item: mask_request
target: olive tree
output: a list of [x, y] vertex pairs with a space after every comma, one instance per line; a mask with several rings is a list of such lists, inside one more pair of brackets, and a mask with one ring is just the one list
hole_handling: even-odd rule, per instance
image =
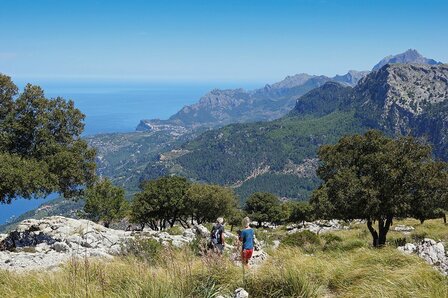
[[43, 90], [39, 87], [28, 84], [20, 95], [17, 88], [8, 76], [0, 74], [0, 202], [9, 204], [13, 198], [20, 197], [29, 198], [48, 195], [53, 192], [58, 192], [67, 197], [75, 197], [81, 195], [86, 185], [91, 185], [95, 179], [95, 153], [81, 137], [84, 127], [84, 115], [74, 107], [73, 101], [67, 101], [60, 97], [49, 99], [44, 96]]
[[[320, 148], [318, 153], [321, 163], [317, 171], [318, 175], [323, 181], [322, 185], [312, 193], [311, 203], [319, 215], [326, 218], [335, 218], [347, 220], [354, 219], [365, 219], [375, 247], [381, 246], [386, 243], [386, 236], [395, 217], [412, 217], [417, 218], [423, 216], [419, 210], [423, 209], [434, 210], [446, 203], [446, 185], [447, 169], [446, 164], [434, 162], [431, 157], [431, 148], [410, 137], [403, 137], [396, 139], [389, 138], [377, 131], [369, 131], [363, 135], [348, 136], [341, 138], [336, 145], [325, 145]], [[377, 230], [373, 225], [377, 222]]]
[[298, 201], [294, 201], [292, 202], [288, 202], [290, 210], [290, 212], [288, 220], [290, 222], [297, 223], [307, 221], [311, 221], [313, 218], [313, 209], [311, 205], [307, 202]]
[[251, 195], [246, 202], [245, 209], [248, 215], [252, 220], [257, 221], [259, 227], [261, 228], [262, 222], [268, 222], [277, 223], [281, 222], [284, 218], [284, 211], [281, 204], [280, 200], [274, 195], [270, 193], [262, 192], [258, 192]]
[[146, 181], [141, 184], [141, 192], [134, 195], [131, 208], [131, 217], [132, 221], [143, 225], [149, 224], [152, 229], [164, 229], [168, 225], [173, 226], [175, 222], [183, 218], [186, 214], [186, 205], [185, 200], [187, 191], [191, 185], [185, 178], [174, 176], [167, 176], [154, 180]]
[[218, 217], [230, 217], [234, 213], [237, 206], [237, 199], [234, 193], [231, 189], [216, 185], [198, 184], [194, 184], [189, 187], [186, 196], [186, 213], [190, 218], [192, 220], [196, 220], [197, 223], [210, 222], [214, 221]]
[[105, 226], [108, 227], [112, 221], [120, 219], [124, 217], [127, 210], [127, 202], [125, 199], [125, 192], [123, 188], [115, 186], [112, 183], [109, 179], [105, 179], [99, 181], [91, 187], [87, 189], [85, 197], [86, 197], [86, 202], [84, 208], [88, 218], [97, 222], [102, 221]]

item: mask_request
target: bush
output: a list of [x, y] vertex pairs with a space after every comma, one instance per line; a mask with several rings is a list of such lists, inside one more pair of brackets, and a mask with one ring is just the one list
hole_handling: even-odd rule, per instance
[[425, 232], [415, 232], [411, 233], [411, 238], [412, 238], [414, 242], [419, 242], [423, 240], [424, 240], [424, 238], [428, 237], [428, 234]]
[[332, 244], [336, 242], [341, 242], [342, 240], [342, 238], [334, 234], [330, 233], [323, 233], [325, 234], [321, 234], [320, 237], [322, 239], [325, 241], [325, 244]]
[[309, 252], [310, 253], [315, 251], [316, 250], [316, 246], [320, 246], [320, 241], [319, 236], [312, 232], [307, 230], [304, 231], [290, 234], [289, 234], [282, 239], [281, 245], [286, 246], [294, 247], [298, 247], [303, 248], [305, 252]]
[[321, 234], [320, 237], [324, 242], [323, 249], [326, 250], [331, 250], [339, 246], [342, 241], [342, 238], [334, 234], [328, 233], [323, 233], [325, 234]]
[[178, 226], [174, 226], [169, 228], [165, 231], [169, 234], [172, 235], [182, 235], [184, 230], [183, 229], [182, 227]]
[[391, 245], [395, 247], [404, 246], [407, 242], [407, 238], [405, 237], [401, 237], [397, 238], [393, 238], [388, 241], [390, 245]]
[[358, 239], [349, 239], [349, 240], [337, 243], [334, 243], [331, 248], [332, 250], [336, 250], [346, 252], [359, 248], [367, 246], [366, 242], [362, 240]]
[[126, 251], [127, 255], [131, 255], [136, 257], [140, 260], [144, 261], [152, 265], [157, 264], [161, 259], [164, 248], [162, 244], [154, 239], [150, 239], [137, 238], [129, 240], [126, 246]]

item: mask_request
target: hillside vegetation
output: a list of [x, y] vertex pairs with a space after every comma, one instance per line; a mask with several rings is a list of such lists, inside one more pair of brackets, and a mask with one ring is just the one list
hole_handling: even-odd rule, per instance
[[281, 227], [274, 230], [257, 230], [257, 236], [268, 244], [269, 259], [258, 267], [243, 273], [242, 268], [233, 264], [227, 256], [220, 258], [205, 254], [198, 254], [196, 244], [189, 247], [178, 249], [156, 245], [147, 245], [145, 250], [133, 255], [125, 256], [110, 261], [80, 260], [71, 262], [58, 271], [19, 273], [0, 271], [0, 296], [5, 297], [166, 297], [215, 297], [219, 294], [225, 295], [232, 293], [237, 287], [244, 287], [252, 297], [448, 297], [448, 279], [416, 256], [406, 255], [394, 248], [395, 244], [427, 237], [448, 241], [446, 227], [441, 220], [430, 220], [422, 224], [415, 220], [406, 220], [395, 223], [415, 226], [415, 231], [406, 237], [400, 232], [392, 232], [388, 247], [381, 249], [374, 249], [368, 246], [369, 233], [365, 225], [353, 225], [352, 229], [323, 234], [317, 237], [317, 242], [306, 242], [281, 245], [277, 250], [269, 245], [275, 239], [286, 239], [286, 230]]
[[307, 93], [298, 100], [294, 109], [286, 116], [275, 121], [244, 124], [234, 124], [215, 130], [207, 132], [181, 146], [182, 153], [168, 160], [162, 160], [148, 165], [143, 174], [143, 178], [155, 178], [160, 175], [178, 174], [203, 182], [223, 184], [234, 187], [243, 200], [257, 187], [264, 191], [272, 191], [277, 195], [292, 198], [307, 198], [308, 190], [316, 186], [315, 170], [317, 165], [309, 161], [316, 158], [317, 149], [320, 145], [333, 143], [342, 136], [363, 132], [370, 128], [379, 129], [391, 136], [409, 135], [419, 138], [433, 146], [436, 157], [443, 160], [448, 160], [448, 145], [446, 136], [448, 132], [446, 108], [448, 103], [448, 69], [446, 65], [427, 66], [427, 65], [389, 64], [366, 76], [353, 88], [330, 82]]

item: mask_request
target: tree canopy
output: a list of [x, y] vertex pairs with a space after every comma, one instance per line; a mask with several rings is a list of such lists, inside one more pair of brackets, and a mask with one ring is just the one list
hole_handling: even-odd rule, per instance
[[135, 222], [144, 225], [148, 224], [152, 229], [164, 229], [168, 223], [171, 227], [179, 220], [186, 215], [186, 208], [185, 199], [187, 191], [191, 185], [185, 178], [174, 176], [170, 177], [168, 176], [153, 180], [143, 182], [141, 186], [142, 191], [136, 194], [132, 202], [131, 219]]
[[253, 220], [258, 222], [258, 226], [261, 226], [263, 222], [279, 223], [284, 219], [285, 215], [285, 211], [282, 207], [280, 200], [274, 195], [270, 193], [262, 192], [258, 192], [251, 195], [246, 202], [245, 209], [249, 217]]
[[191, 218], [198, 223], [209, 222], [213, 222], [218, 217], [229, 217], [234, 215], [234, 212], [237, 206], [237, 199], [232, 190], [218, 185], [197, 184], [193, 184], [188, 189], [186, 197], [186, 213], [191, 214]]
[[44, 96], [44, 91], [39, 87], [28, 84], [20, 95], [10, 77], [0, 74], [0, 202], [7, 203], [18, 196], [29, 198], [47, 195], [53, 192], [60, 192], [66, 197], [73, 197], [81, 194], [85, 186], [93, 183], [95, 176], [95, 153], [81, 137], [84, 127], [84, 115], [74, 107], [73, 101], [67, 101], [60, 97], [48, 99]]
[[120, 187], [114, 186], [110, 180], [106, 178], [97, 182], [93, 186], [88, 188], [86, 192], [86, 203], [83, 210], [86, 212], [89, 219], [96, 221], [102, 221], [107, 228], [113, 220], [121, 219], [125, 214], [127, 210], [127, 202], [125, 199], [125, 191]]
[[289, 205], [289, 209], [290, 209], [288, 221], [290, 222], [297, 223], [307, 221], [311, 221], [313, 218], [313, 211], [314, 211], [312, 207], [308, 202], [298, 201], [291, 201], [287, 203]]
[[[383, 246], [386, 241], [386, 236], [394, 217], [412, 217], [417, 218], [425, 216], [423, 210], [430, 212], [436, 208], [446, 206], [446, 198], [447, 164], [433, 161], [431, 157], [431, 148], [411, 137], [403, 137], [396, 139], [388, 138], [378, 131], [369, 131], [363, 135], [348, 136], [341, 138], [336, 145], [325, 145], [320, 148], [318, 153], [321, 163], [317, 173], [324, 183], [312, 194], [311, 203], [319, 215], [326, 218], [353, 219], [365, 219], [373, 238], [373, 246]], [[378, 222], [378, 232], [373, 226], [374, 221]]]

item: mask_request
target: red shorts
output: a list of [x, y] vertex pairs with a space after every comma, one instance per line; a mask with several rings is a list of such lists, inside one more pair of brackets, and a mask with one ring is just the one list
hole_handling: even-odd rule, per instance
[[253, 249], [247, 249], [242, 251], [242, 259], [243, 261], [247, 261], [251, 258], [253, 253]]

